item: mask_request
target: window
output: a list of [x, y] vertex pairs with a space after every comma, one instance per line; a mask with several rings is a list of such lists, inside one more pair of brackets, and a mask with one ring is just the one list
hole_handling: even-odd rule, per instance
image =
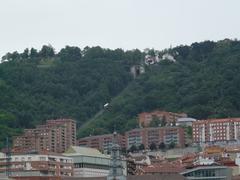
[[46, 157], [40, 157], [40, 161], [46, 161]]

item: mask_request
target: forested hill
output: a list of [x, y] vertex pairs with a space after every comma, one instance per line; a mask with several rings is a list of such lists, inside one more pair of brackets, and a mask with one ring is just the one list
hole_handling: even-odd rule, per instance
[[[221, 117], [240, 116], [240, 41], [224, 40], [216, 43], [208, 41], [200, 43], [194, 43], [190, 46], [181, 46], [161, 51], [149, 51], [149, 55], [169, 53], [174, 56], [176, 62], [165, 60], [153, 65], [145, 66], [145, 73], [133, 80], [130, 74], [130, 66], [141, 63], [144, 58], [145, 53], [138, 50], [124, 51], [120, 49], [112, 50], [96, 47], [80, 49], [76, 47], [66, 47], [56, 54], [51, 46], [43, 46], [41, 50], [27, 49], [22, 53], [15, 52], [6, 54], [2, 60], [7, 62], [0, 63], [0, 143], [7, 135], [11, 136], [19, 132], [21, 128], [29, 128], [41, 123], [48, 119], [62, 117], [73, 118], [78, 121], [78, 130], [79, 136], [111, 132], [115, 123], [118, 131], [122, 132], [136, 126], [137, 113], [159, 109], [176, 112], [187, 112], [190, 116], [200, 119], [211, 117]], [[106, 102], [110, 102], [109, 107], [99, 114]], [[89, 119], [91, 123], [86, 124]]]
[[47, 119], [58, 118], [72, 118], [77, 120], [79, 126], [93, 116], [102, 109], [103, 105], [119, 94], [129, 83], [132, 79], [129, 72], [131, 65], [138, 63], [142, 58], [142, 53], [138, 50], [126, 51], [125, 53], [122, 49], [111, 50], [98, 47], [87, 47], [82, 50], [76, 47], [66, 47], [56, 54], [51, 46], [43, 46], [41, 50], [31, 49], [27, 49], [22, 53], [15, 52], [6, 54], [2, 59], [4, 62], [0, 64], [0, 143], [3, 143], [3, 139], [8, 135], [11, 136], [19, 132], [21, 128], [30, 128], [42, 123]]
[[240, 117], [240, 41], [223, 40], [216, 43], [208, 41], [200, 43], [194, 43], [190, 46], [180, 46], [167, 51], [173, 55], [177, 62], [163, 61], [155, 65], [146, 67], [147, 72], [128, 85], [121, 94], [114, 98], [111, 103], [108, 110], [100, 116], [96, 118], [86, 127], [80, 132], [80, 136], [84, 136], [95, 133], [111, 132], [115, 122], [117, 125], [117, 130], [122, 131], [137, 127], [136, 119], [138, 113], [145, 111], [150, 111], [156, 109], [160, 109], [175, 112], [186, 112], [190, 116], [198, 119], [228, 117]]

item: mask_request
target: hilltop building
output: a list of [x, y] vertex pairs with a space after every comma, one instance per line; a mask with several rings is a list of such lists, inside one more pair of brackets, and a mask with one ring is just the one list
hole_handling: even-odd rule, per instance
[[47, 120], [46, 124], [44, 125], [39, 125], [34, 129], [26, 129], [24, 130], [24, 134], [19, 136], [15, 137], [13, 141], [13, 152], [23, 153], [36, 152], [46, 151], [51, 152], [62, 153], [67, 150], [70, 146], [75, 145], [76, 145], [76, 123], [74, 120], [70, 119], [58, 119], [56, 120]]
[[176, 123], [177, 119], [182, 118], [187, 118], [187, 114], [183, 113], [176, 113], [163, 111], [155, 110], [157, 111], [149, 112], [144, 112], [139, 114], [138, 117], [139, 117], [138, 119], [139, 127], [149, 127], [150, 123], [155, 119], [160, 121], [160, 123], [163, 122], [163, 123], [168, 125]]

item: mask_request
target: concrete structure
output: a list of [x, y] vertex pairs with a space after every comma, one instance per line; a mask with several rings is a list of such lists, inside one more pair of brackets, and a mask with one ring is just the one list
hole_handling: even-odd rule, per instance
[[140, 65], [135, 65], [131, 67], [130, 71], [133, 76], [134, 79], [140, 75], [144, 73], [145, 73], [145, 71], [144, 66]]
[[69, 176], [73, 176], [73, 162], [72, 158], [66, 157], [58, 154], [42, 153], [36, 153], [32, 154], [26, 154], [12, 155], [11, 157], [11, 161], [9, 162], [5, 161], [7, 160], [5, 155], [0, 156], [0, 177], [7, 173], [6, 172], [7, 168], [9, 172], [12, 177], [19, 176]]
[[177, 113], [162, 111], [160, 111], [156, 110], [158, 111], [148, 112], [144, 112], [139, 114], [138, 117], [139, 117], [138, 119], [139, 127], [149, 127], [150, 124], [152, 120], [157, 119], [161, 124], [161, 121], [165, 121], [163, 122], [169, 125], [176, 123], [176, 120], [180, 118], [186, 118], [187, 116], [187, 114], [183, 113]]
[[173, 55], [169, 54], [170, 53], [166, 53], [162, 55], [161, 60], [166, 60], [174, 62], [176, 62], [176, 60]]
[[65, 156], [70, 157], [73, 159], [74, 165], [74, 176], [79, 177], [98, 177], [107, 176], [109, 173], [110, 165], [110, 161], [111, 159], [109, 155], [102, 154], [101, 152], [96, 149], [92, 148], [83, 147], [75, 146], [71, 146], [64, 154]]
[[155, 56], [149, 55], [145, 55], [144, 61], [146, 65], [151, 65], [159, 62], [160, 60], [157, 54], [153, 55]]
[[55, 120], [47, 120], [46, 124], [44, 125], [39, 125], [34, 129], [26, 129], [24, 130], [24, 134], [14, 138], [13, 145], [13, 152], [24, 153], [26, 153], [36, 151], [47, 151], [52, 152], [61, 153], [68, 149], [71, 145], [76, 145], [76, 123], [74, 120], [70, 119], [59, 119]]
[[127, 148], [129, 149], [132, 145], [138, 146], [142, 144], [146, 147], [144, 148], [149, 148], [152, 143], [154, 143], [158, 146], [159, 144], [163, 142], [164, 144], [168, 145], [172, 142], [174, 142], [175, 143], [177, 147], [184, 147], [185, 143], [184, 134], [184, 129], [180, 127], [158, 127], [154, 128], [150, 128], [134, 129], [129, 131], [125, 133], [126, 138]]
[[240, 139], [240, 118], [228, 118], [224, 119], [216, 119], [200, 120], [195, 122], [194, 121], [192, 126], [193, 128], [193, 142], [198, 143], [210, 143], [212, 144], [220, 142], [226, 143], [227, 142], [234, 142], [238, 143]]
[[179, 126], [192, 126], [192, 123], [196, 121], [196, 119], [192, 118], [178, 118], [176, 122], [176, 125]]
[[[113, 134], [104, 134], [106, 135], [91, 136], [79, 139], [78, 140], [77, 142], [78, 146], [88, 147], [95, 148], [99, 150], [103, 151], [107, 153], [109, 153], [113, 143]], [[126, 144], [125, 140], [125, 136], [118, 134], [117, 137], [117, 141], [121, 148], [124, 148]]]
[[232, 176], [231, 171], [231, 169], [224, 166], [200, 166], [190, 169], [187, 170], [181, 173], [179, 173], [187, 178], [185, 179], [196, 180], [204, 180], [202, 179], [211, 180], [231, 180]]

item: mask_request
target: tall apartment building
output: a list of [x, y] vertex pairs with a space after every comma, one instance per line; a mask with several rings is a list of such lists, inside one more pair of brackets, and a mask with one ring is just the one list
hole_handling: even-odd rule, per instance
[[163, 120], [168, 124], [175, 123], [178, 118], [186, 118], [187, 116], [187, 114], [183, 113], [177, 113], [162, 111], [155, 111], [151, 112], [144, 112], [139, 114], [138, 123], [139, 123], [139, 127], [149, 127], [150, 124], [153, 119], [156, 118], [160, 120], [160, 121]]
[[193, 130], [193, 142], [198, 143], [207, 143], [222, 142], [239, 141], [240, 139], [240, 118], [227, 118], [225, 119], [213, 119], [201, 120], [193, 122], [192, 126]]
[[71, 145], [76, 145], [76, 123], [74, 120], [70, 119], [59, 119], [55, 120], [47, 120], [45, 125], [39, 125], [34, 129], [25, 129], [23, 135], [18, 136], [14, 138], [13, 145], [13, 152], [22, 152], [41, 151], [45, 151], [61, 153], [68, 149]]
[[184, 147], [185, 143], [184, 129], [180, 127], [158, 127], [154, 128], [148, 128], [134, 129], [127, 132], [126, 131], [125, 137], [126, 135], [126, 146], [128, 149], [133, 145], [138, 146], [142, 144], [147, 148], [149, 148], [152, 143], [158, 145], [163, 142], [164, 144], [168, 145], [172, 142], [173, 142], [179, 147]]
[[[77, 142], [78, 146], [82, 146], [86, 147], [95, 148], [102, 151], [109, 151], [111, 149], [113, 142], [113, 134], [107, 134], [103, 135], [91, 136], [78, 139]], [[123, 148], [124, 148], [126, 143], [125, 142], [125, 136], [118, 134], [117, 137], [118, 144]]]
[[16, 154], [11, 156], [11, 162], [7, 161], [7, 158], [5, 154], [1, 153], [0, 154], [0, 179], [6, 174], [6, 170], [14, 177], [18, 177], [25, 176], [23, 177], [42, 176], [58, 176], [56, 177], [63, 176], [73, 176], [73, 169], [74, 171], [73, 163], [73, 159], [70, 157], [68, 157], [54, 153], [42, 153], [20, 154]]

